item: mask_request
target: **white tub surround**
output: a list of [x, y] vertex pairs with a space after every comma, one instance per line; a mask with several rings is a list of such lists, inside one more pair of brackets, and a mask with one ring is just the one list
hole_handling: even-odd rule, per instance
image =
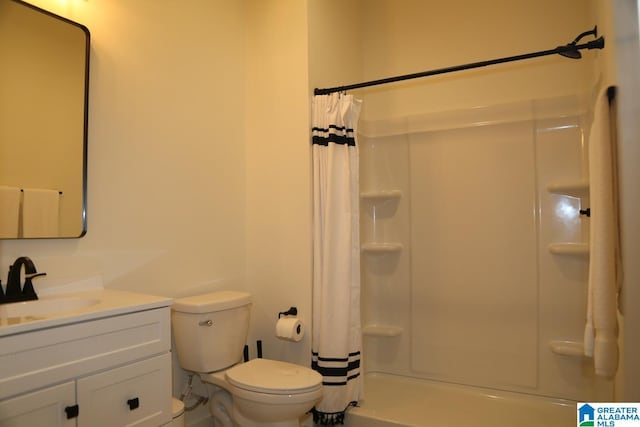
[[[573, 401], [608, 401], [613, 399], [613, 381], [596, 375], [593, 359], [584, 356], [583, 335], [587, 304], [587, 287], [592, 219], [582, 213], [590, 207], [587, 140], [589, 117], [583, 97], [573, 96], [397, 118], [361, 124], [360, 146], [361, 166], [362, 301], [365, 372], [384, 374], [514, 392], [527, 396], [544, 396]], [[427, 401], [426, 395], [415, 398]]]

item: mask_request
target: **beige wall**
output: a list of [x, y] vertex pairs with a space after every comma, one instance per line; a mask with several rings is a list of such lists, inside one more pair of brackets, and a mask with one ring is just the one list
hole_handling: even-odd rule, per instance
[[309, 119], [308, 75], [307, 2], [279, 0], [274, 1], [248, 0], [247, 25], [250, 29], [247, 42], [246, 116], [245, 120], [246, 144], [245, 170], [246, 182], [246, 283], [254, 298], [251, 332], [249, 338], [251, 358], [256, 356], [255, 340], [264, 340], [264, 356], [306, 364], [310, 362], [310, 333], [299, 344], [277, 340], [274, 335], [278, 313], [294, 305], [299, 309], [299, 317], [310, 327], [311, 311], [311, 225]]
[[[306, 365], [310, 363], [310, 332], [300, 344], [278, 340], [273, 336], [278, 313], [296, 305], [298, 316], [311, 330], [311, 196], [311, 154], [309, 140], [310, 112], [310, 88], [320, 81], [337, 83], [360, 77], [359, 61], [355, 60], [359, 49], [358, 1], [314, 0], [307, 2], [248, 0], [247, 23], [249, 28], [247, 48], [246, 133], [246, 196], [247, 286], [255, 298], [250, 338], [251, 354], [255, 354], [254, 340], [263, 339], [265, 355]], [[335, 26], [335, 16], [350, 25]]]
[[[593, 27], [595, 23], [589, 7], [580, 0], [563, 1], [545, 0], [533, 2], [513, 2], [498, 0], [479, 2], [460, 1], [448, 2], [426, 2], [418, 0], [403, 0], [398, 8], [398, 2], [383, 0], [368, 3], [363, 9], [362, 40], [364, 79], [369, 80], [447, 67], [550, 49], [570, 42], [580, 33]], [[532, 59], [403, 82], [361, 90], [366, 102], [364, 109], [365, 117], [371, 120], [437, 111], [443, 111], [517, 101], [522, 99], [541, 98], [577, 93], [588, 87], [592, 70], [585, 64], [585, 60], [577, 61], [554, 56]], [[592, 62], [596, 54], [590, 53], [584, 56]]]
[[40, 270], [47, 271], [49, 275], [38, 282], [41, 288], [96, 274], [102, 275], [105, 286], [162, 295], [179, 296], [221, 288], [243, 287], [245, 271], [245, 98], [245, 38], [244, 3], [233, 1], [139, 1], [109, 0], [75, 1], [38, 0], [33, 3], [85, 24], [92, 34], [88, 176], [88, 234], [80, 240], [6, 241], [0, 243], [2, 274], [6, 274], [8, 264], [17, 256], [30, 255]]
[[370, 5], [360, 0], [310, 0], [309, 5], [309, 71], [311, 88], [338, 86], [362, 80], [363, 76], [363, 54], [362, 47], [364, 43], [362, 11]]

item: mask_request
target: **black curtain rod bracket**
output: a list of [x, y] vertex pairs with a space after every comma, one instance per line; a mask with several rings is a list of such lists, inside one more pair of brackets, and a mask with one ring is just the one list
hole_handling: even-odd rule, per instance
[[605, 45], [604, 37], [601, 36], [587, 43], [577, 44], [584, 37], [590, 35], [597, 37], [597, 26], [592, 30], [586, 31], [582, 33], [573, 41], [567, 45], [559, 46], [553, 49], [518, 55], [454, 66], [416, 73], [386, 78], [365, 82], [348, 85], [329, 88], [314, 88], [314, 95], [322, 95], [385, 84], [407, 80], [454, 72], [521, 60], [557, 54], [574, 59], [578, 59], [582, 56], [579, 51], [585, 49], [603, 49]]

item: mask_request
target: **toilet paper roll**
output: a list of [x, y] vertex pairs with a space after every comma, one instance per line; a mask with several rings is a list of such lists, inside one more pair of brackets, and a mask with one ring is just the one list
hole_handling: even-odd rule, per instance
[[297, 342], [301, 341], [304, 335], [304, 327], [298, 318], [294, 317], [282, 317], [277, 321], [276, 328], [276, 336], [281, 339]]

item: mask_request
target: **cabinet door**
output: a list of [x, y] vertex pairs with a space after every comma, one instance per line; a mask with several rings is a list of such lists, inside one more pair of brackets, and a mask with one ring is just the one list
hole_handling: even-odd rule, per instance
[[80, 410], [78, 421], [78, 427], [111, 427], [118, 426], [155, 427], [171, 421], [171, 365], [170, 352], [152, 358], [83, 378], [77, 381], [77, 399]]
[[73, 408], [75, 404], [75, 385], [73, 381], [29, 393], [0, 402], [0, 427], [76, 427], [76, 418], [71, 414], [72, 418], [68, 420], [65, 408]]

